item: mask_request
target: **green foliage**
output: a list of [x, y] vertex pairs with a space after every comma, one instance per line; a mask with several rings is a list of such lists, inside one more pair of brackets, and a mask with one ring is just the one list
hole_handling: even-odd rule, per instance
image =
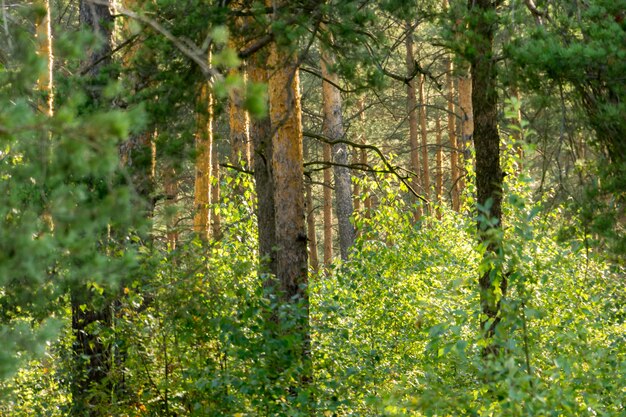
[[[280, 297], [271, 289], [276, 277], [259, 272], [254, 187], [250, 175], [225, 172], [220, 179], [222, 199], [210, 208], [221, 215], [222, 235], [204, 243], [189, 233], [194, 132], [196, 126], [198, 86], [207, 81], [172, 44], [137, 24], [130, 28], [142, 41], [125, 68], [113, 68], [100, 80], [103, 102], [96, 104], [89, 93], [93, 80], [78, 77], [81, 52], [94, 43], [94, 37], [58, 30], [56, 54], [67, 74], [56, 77], [56, 113], [50, 119], [37, 110], [42, 94], [33, 90], [44, 65], [34, 52], [31, 33], [16, 23], [33, 18], [25, 11], [10, 24], [14, 49], [0, 56], [0, 341], [0, 415], [69, 415], [72, 404], [72, 384], [79, 370], [72, 349], [70, 294], [90, 294], [78, 308], [85, 312], [112, 304], [111, 321], [95, 321], [86, 328], [110, 353], [108, 374], [86, 394], [102, 400], [97, 412], [122, 416], [318, 415], [365, 416], [614, 416], [624, 414], [626, 377], [626, 299], [619, 218], [623, 208], [624, 168], [612, 158], [576, 161], [577, 173], [600, 178], [587, 186], [587, 198], [575, 203], [556, 198], [558, 176], [545, 183], [517, 157], [516, 148], [524, 141], [525, 163], [546, 151], [536, 137], [558, 131], [555, 112], [533, 120], [534, 136], [523, 126], [502, 128], [516, 137], [503, 139], [504, 227], [493, 235], [503, 250], [485, 261], [476, 234], [476, 217], [488, 215], [488, 207], [475, 207], [472, 161], [466, 161], [466, 183], [461, 214], [433, 204], [418, 222], [405, 186], [386, 173], [355, 179], [363, 191], [359, 198], [376, 200], [373, 210], [355, 213], [353, 220], [360, 234], [349, 258], [309, 277], [310, 306]], [[623, 125], [623, 86], [613, 84], [623, 73], [622, 23], [612, 19], [623, 3], [594, 0], [580, 10], [564, 1], [550, 3], [559, 11], [547, 27], [538, 28], [502, 53], [527, 71], [504, 73], [501, 78], [555, 94], [532, 96], [524, 108], [538, 111], [571, 104], [591, 89], [604, 99], [611, 90], [620, 100], [602, 103], [580, 129], [586, 133], [596, 123], [616, 120]], [[402, 37], [394, 28], [416, 9], [404, 1], [369, 3], [345, 1], [324, 5], [288, 4], [272, 24], [278, 44], [310, 47], [314, 35], [337, 53], [341, 81], [384, 94], [385, 112], [357, 127], [368, 136], [404, 142], [404, 132], [381, 125], [395, 123], [397, 108], [405, 109], [399, 86], [389, 86], [382, 69], [402, 69], [387, 52]], [[146, 3], [144, 12], [178, 37], [206, 47], [207, 36], [213, 40], [215, 65], [225, 72], [241, 63], [235, 51], [226, 46], [232, 21], [223, 3], [161, 1]], [[495, 293], [503, 309], [493, 342], [502, 349], [496, 358], [483, 358], [478, 277], [488, 262], [500, 264], [509, 284], [506, 292]], [[135, 179], [153, 163], [150, 148], [133, 153], [131, 164], [123, 166], [118, 155], [129, 139], [156, 132], [158, 173], [181, 183], [176, 201], [163, 201], [161, 186], [141, 188]], [[217, 102], [215, 146], [223, 150], [227, 133], [222, 112], [229, 90], [245, 87], [241, 75], [230, 75], [212, 85]], [[266, 86], [246, 84], [245, 107], [254, 117], [266, 116]], [[452, 49], [471, 56], [471, 38], [454, 39], [458, 25], [444, 34], [429, 24], [419, 36], [441, 35]], [[261, 1], [251, 5], [254, 23], [245, 30], [262, 34], [271, 22]], [[459, 25], [466, 21], [465, 2], [452, 2], [447, 18]], [[175, 249], [159, 235], [169, 232], [174, 219], [181, 236]], [[308, 13], [294, 13], [295, 6], [318, 12], [324, 27], [312, 25]], [[519, 100], [504, 110], [504, 119], [516, 118]], [[579, 82], [580, 68], [597, 75]], [[148, 210], [153, 217], [152, 228], [143, 218]], [[306, 89], [311, 101], [319, 102], [319, 95]], [[546, 77], [529, 76], [539, 68]], [[312, 368], [311, 380], [301, 377]], [[604, 253], [608, 242], [614, 256]], [[306, 117], [315, 118], [316, 107]]]

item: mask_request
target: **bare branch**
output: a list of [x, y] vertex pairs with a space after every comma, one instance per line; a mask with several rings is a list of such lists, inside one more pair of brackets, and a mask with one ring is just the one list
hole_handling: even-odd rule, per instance
[[407, 178], [399, 174], [396, 167], [392, 166], [383, 153], [376, 146], [358, 143], [344, 139], [333, 140], [323, 135], [305, 131], [302, 135], [319, 140], [330, 145], [341, 144], [341, 143], [346, 144], [355, 148], [370, 150], [376, 153], [389, 171], [400, 180], [415, 197], [428, 204], [430, 201], [426, 198], [416, 192], [407, 181]]
[[[117, 12], [122, 15], [129, 17], [147, 25], [170, 41], [177, 49], [199, 66], [208, 81], [213, 81], [222, 77], [220, 73], [209, 65], [207, 58], [203, 51], [192, 42], [186, 39], [182, 40], [173, 35], [172, 33], [156, 21], [141, 14], [129, 10], [121, 6], [117, 6]], [[86, 0], [94, 4], [109, 6], [109, 2], [102, 0]]]

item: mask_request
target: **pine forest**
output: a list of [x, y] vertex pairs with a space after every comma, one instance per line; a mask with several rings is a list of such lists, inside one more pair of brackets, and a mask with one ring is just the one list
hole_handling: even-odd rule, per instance
[[626, 0], [0, 0], [0, 416], [171, 417], [211, 416], [626, 417]]

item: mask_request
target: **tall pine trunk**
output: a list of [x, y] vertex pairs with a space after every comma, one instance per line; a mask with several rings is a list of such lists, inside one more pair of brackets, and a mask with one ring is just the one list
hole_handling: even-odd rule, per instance
[[40, 73], [37, 83], [37, 89], [43, 96], [38, 107], [40, 111], [50, 117], [53, 115], [54, 109], [53, 104], [54, 100], [53, 91], [53, 68], [54, 62], [52, 44], [51, 21], [51, 16], [49, 0], [38, 0], [37, 5], [41, 7], [43, 13], [37, 17], [35, 24], [35, 34], [37, 45], [37, 55], [45, 61], [45, 70]]
[[[348, 151], [345, 143], [339, 143], [332, 146], [332, 160], [335, 164], [334, 169], [335, 195], [335, 207], [338, 226], [340, 252], [342, 260], [347, 260], [350, 248], [354, 245], [355, 237], [355, 230], [351, 222], [353, 207], [351, 196], [351, 175], [348, 166]], [[324, 114], [324, 134], [334, 141], [343, 139], [344, 134], [342, 110], [342, 101], [340, 92], [336, 85], [340, 84], [338, 75], [331, 70], [336, 60], [330, 51], [323, 50], [321, 63], [323, 80], [322, 85], [323, 90]]]
[[[436, 144], [437, 148], [436, 153], [436, 187], [435, 189], [436, 199], [440, 207], [443, 207], [443, 161], [442, 140], [442, 136], [440, 118], [438, 112], [435, 117], [436, 137]], [[438, 212], [438, 218], [441, 218], [441, 208]]]
[[309, 262], [312, 270], [316, 273], [319, 271], [319, 265], [317, 241], [316, 230], [315, 209], [312, 196], [312, 181], [309, 179], [306, 183], [306, 203], [307, 225], [307, 232], [309, 244]]
[[[326, 165], [323, 172], [323, 229], [324, 251], [324, 264], [327, 269], [332, 262], [333, 253], [332, 214], [332, 194], [331, 173], [330, 166]], [[327, 144], [323, 144], [323, 159], [324, 163], [329, 164], [331, 161], [331, 145]]]
[[465, 187], [465, 171], [464, 167], [470, 158], [470, 148], [474, 131], [474, 122], [472, 89], [472, 79], [470, 75], [459, 77], [459, 103], [461, 110], [462, 119], [461, 134], [461, 140], [458, 147], [462, 150], [458, 154], [458, 159], [457, 164], [461, 167], [459, 181], [459, 192], [462, 193]]
[[211, 198], [212, 158], [213, 146], [213, 110], [212, 95], [209, 90], [209, 86], [207, 82], [203, 82], [198, 101], [196, 134], [195, 135], [196, 158], [195, 163], [194, 200], [195, 209], [193, 226], [195, 234], [206, 242], [208, 240], [210, 232], [211, 216], [210, 212]]
[[430, 184], [429, 163], [428, 142], [428, 138], [426, 113], [426, 104], [424, 88], [425, 88], [425, 76], [421, 75], [419, 79], [419, 91], [420, 113], [421, 150], [422, 172], [422, 183], [425, 196], [428, 200], [430, 193]]
[[472, 80], [472, 103], [474, 111], [475, 128], [473, 137], [476, 154], [476, 183], [478, 207], [487, 210], [486, 216], [479, 216], [477, 225], [479, 238], [485, 249], [485, 265], [489, 265], [479, 277], [480, 297], [481, 308], [483, 315], [480, 322], [481, 329], [488, 342], [482, 353], [486, 356], [496, 354], [500, 351], [497, 344], [493, 339], [501, 319], [501, 299], [506, 293], [506, 279], [497, 260], [501, 253], [500, 233], [502, 226], [502, 184], [503, 178], [500, 163], [500, 140], [497, 123], [497, 111], [498, 97], [496, 87], [496, 60], [494, 56], [493, 43], [496, 26], [493, 19], [496, 12], [496, 0], [474, 0], [469, 3], [470, 27], [474, 41], [475, 54], [470, 57]]
[[[243, 92], [238, 87], [230, 91], [229, 112], [230, 140], [231, 148], [230, 161], [232, 165], [242, 168], [250, 167], [249, 131], [249, 124], [248, 115], [243, 104]], [[231, 75], [237, 74], [235, 70], [231, 70]], [[241, 73], [240, 75], [245, 78], [245, 73]]]
[[[275, 316], [280, 325], [281, 338], [287, 336], [289, 341], [285, 350], [273, 358], [277, 361], [276, 369], [280, 374], [289, 371], [288, 398], [295, 408], [306, 391], [312, 377], [309, 313], [307, 239], [305, 220], [303, 156], [303, 138], [302, 133], [298, 59], [294, 51], [286, 45], [276, 42], [271, 45], [269, 63], [271, 74], [268, 87], [269, 92], [270, 114], [273, 136], [272, 176], [274, 189], [277, 278], [275, 288], [279, 293], [279, 299], [284, 307], [293, 309], [294, 316], [285, 322]], [[275, 19], [287, 4], [277, 1], [272, 3]]]
[[[413, 184], [417, 185], [420, 184], [419, 144], [418, 117], [416, 90], [414, 79], [411, 79], [407, 84], [407, 109], [409, 121], [409, 142], [411, 161], [411, 170], [414, 174], [414, 179]], [[413, 28], [410, 22], [406, 21], [406, 69], [408, 74], [412, 75], [415, 69], [415, 62], [413, 52], [414, 45], [413, 40]], [[416, 220], [420, 218], [422, 214], [421, 206], [418, 206], [415, 216]], [[414, 202], [418, 201], [414, 199]]]
[[[250, 140], [252, 141], [254, 158], [252, 156], [257, 198], [257, 214], [259, 249], [259, 253], [262, 260], [263, 269], [276, 276], [277, 270], [275, 247], [276, 245], [275, 220], [274, 191], [272, 172], [273, 149], [272, 142], [272, 128], [269, 116], [263, 119], [250, 119]], [[259, 52], [250, 59], [248, 70], [250, 82], [261, 83], [267, 81], [268, 71], [262, 64], [263, 60]]]

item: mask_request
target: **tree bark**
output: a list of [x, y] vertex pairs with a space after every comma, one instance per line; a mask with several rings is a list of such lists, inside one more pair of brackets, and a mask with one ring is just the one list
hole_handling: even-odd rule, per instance
[[[333, 240], [332, 231], [332, 195], [331, 172], [330, 167], [326, 166], [323, 171], [323, 219], [324, 227], [323, 231], [324, 247], [324, 264], [327, 269], [332, 262], [333, 254], [333, 248], [332, 244]], [[331, 146], [325, 143], [323, 146], [323, 159], [325, 163], [331, 163]]]
[[[436, 135], [436, 143], [437, 147], [436, 156], [436, 199], [438, 202], [440, 207], [443, 207], [443, 162], [442, 139], [440, 117], [438, 113], [435, 115]], [[438, 212], [438, 218], [441, 219], [441, 208]]]
[[[357, 104], [359, 114], [358, 118], [360, 123], [359, 130], [357, 142], [363, 144], [365, 143], [365, 134], [364, 130], [365, 120], [365, 106], [363, 97], [359, 97]], [[362, 210], [361, 187], [358, 182], [353, 185], [353, 210], [363, 216]], [[357, 165], [361, 164], [361, 149], [353, 149], [353, 164]], [[355, 232], [357, 236], [360, 236], [361, 230], [355, 228]], [[363, 178], [362, 173], [358, 178]]]
[[[452, 57], [451, 55], [446, 58], [446, 83], [448, 92], [447, 103], [448, 114], [447, 118], [448, 122], [447, 128], [448, 132], [448, 140], [451, 148], [450, 153], [451, 191], [450, 191], [452, 202], [452, 209], [458, 213], [460, 210], [459, 171], [458, 163], [459, 161], [456, 125], [455, 96], [455, 86], [453, 74], [454, 66]], [[443, 6], [444, 12], [448, 10], [448, 0], [443, 0]]]
[[[411, 79], [407, 84], [407, 109], [409, 121], [409, 142], [411, 162], [411, 170], [414, 174], [414, 185], [422, 185], [420, 179], [419, 148], [418, 113], [417, 109], [418, 105], [416, 95], [414, 79]], [[413, 52], [414, 47], [413, 38], [413, 29], [411, 24], [408, 20], [405, 25], [406, 29], [406, 66], [407, 74], [412, 75], [415, 69], [415, 62]], [[420, 204], [416, 209], [415, 218], [417, 221], [422, 215], [422, 209]], [[412, 202], [417, 203], [417, 201], [414, 197]]]
[[[343, 261], [347, 260], [350, 248], [354, 245], [355, 237], [355, 230], [351, 220], [353, 212], [350, 169], [346, 167], [348, 163], [348, 155], [347, 144], [333, 144], [332, 159], [335, 164], [334, 169], [335, 195], [335, 205], [338, 227], [340, 254]], [[335, 85], [339, 85], [339, 76], [331, 70], [336, 60], [330, 52], [323, 50], [321, 64], [324, 81], [322, 81], [324, 109], [324, 135], [333, 140], [343, 139], [344, 133], [342, 111], [342, 101], [340, 91]]]
[[[219, 207], [221, 200], [220, 170], [219, 155], [217, 146], [213, 145], [211, 153], [211, 161], [212, 165], [211, 172], [210, 195], [210, 200], [213, 207]], [[211, 230], [210, 234], [214, 240], [220, 240], [222, 236], [221, 223], [221, 215], [219, 211], [213, 210], [210, 214]]]
[[194, 202], [195, 210], [193, 228], [197, 236], [204, 241], [208, 241], [210, 232], [211, 216], [210, 212], [211, 196], [212, 161], [213, 143], [213, 108], [212, 95], [209, 90], [209, 86], [207, 82], [203, 82], [198, 101], [197, 122], [195, 138], [196, 155], [195, 166], [194, 197]]
[[312, 270], [316, 273], [319, 271], [319, 265], [317, 241], [315, 222], [315, 209], [312, 196], [312, 186], [311, 181], [306, 181], [306, 202], [308, 238], [309, 244], [309, 262]]
[[179, 236], [177, 228], [177, 222], [178, 218], [176, 205], [178, 190], [178, 181], [176, 169], [170, 162], [164, 171], [164, 187], [166, 202], [165, 201], [166, 215], [166, 236], [167, 246], [170, 251], [176, 249]]
[[97, 37], [101, 39], [99, 46], [91, 49], [87, 52], [86, 66], [87, 70], [85, 74], [93, 81], [89, 85], [89, 92], [94, 102], [98, 102], [101, 97], [102, 90], [106, 85], [106, 80], [100, 80], [103, 69], [110, 65], [111, 61], [111, 53], [113, 46], [113, 31], [114, 19], [111, 12], [112, 6], [109, 0], [106, 4], [95, 3], [89, 0], [80, 0], [79, 11], [79, 18], [82, 27], [88, 28], [95, 33]]
[[456, 124], [455, 99], [455, 95], [454, 80], [452, 75], [453, 69], [453, 63], [451, 58], [447, 58], [447, 65], [446, 82], [448, 90], [447, 104], [448, 112], [447, 120], [448, 122], [447, 128], [450, 147], [450, 161], [451, 183], [452, 210], [460, 212], [459, 180], [458, 157], [457, 147]]
[[[368, 194], [364, 201], [364, 215], [366, 218], [370, 218], [371, 214], [372, 206], [372, 199], [371, 194], [369, 191]], [[363, 148], [361, 149], [360, 150], [360, 161], [361, 165], [365, 167], [366, 166], [368, 165], [368, 159], [367, 150]], [[419, 212], [419, 207], [418, 210]]]
[[425, 83], [425, 77], [422, 73], [419, 80], [419, 91], [420, 113], [421, 147], [422, 145], [422, 177], [424, 193], [427, 199], [430, 194], [430, 182], [429, 165], [427, 128], [426, 109], [426, 104], [424, 91]]
[[[274, 275], [277, 274], [276, 254], [274, 249], [276, 245], [274, 189], [272, 171], [273, 150], [272, 139], [272, 128], [269, 116], [262, 119], [250, 119], [250, 138], [252, 142], [254, 151], [253, 164], [257, 198], [257, 217], [260, 259], [262, 259], [262, 269], [267, 271]], [[257, 52], [250, 60], [249, 71], [250, 82], [259, 83], [266, 82], [268, 77], [268, 70], [261, 65], [261, 58]]]
[[[286, 367], [297, 367], [297, 373], [287, 388], [289, 401], [293, 401], [294, 408], [299, 396], [306, 390], [312, 378], [311, 350], [309, 314], [307, 240], [305, 217], [303, 170], [303, 145], [299, 83], [299, 72], [297, 55], [276, 42], [270, 46], [269, 66], [271, 73], [269, 80], [269, 97], [273, 147], [272, 172], [274, 190], [277, 273], [277, 282], [275, 287], [283, 304], [293, 306], [295, 316], [286, 322], [281, 322], [281, 339], [285, 331], [290, 339], [286, 353], [281, 351], [280, 358], [276, 358], [276, 370], [281, 374]], [[277, 1], [273, 3], [275, 17], [285, 4]]]
[[496, 12], [496, 0], [473, 0], [469, 2], [470, 22], [470, 29], [473, 35], [475, 54], [470, 57], [472, 80], [472, 104], [475, 111], [475, 127], [473, 139], [476, 152], [476, 174], [477, 204], [479, 208], [489, 209], [485, 216], [479, 216], [477, 224], [479, 239], [485, 246], [485, 261], [489, 266], [479, 278], [481, 310], [483, 314], [480, 325], [484, 337], [489, 341], [483, 352], [484, 356], [495, 355], [500, 351], [493, 339], [498, 324], [501, 320], [501, 298], [505, 296], [507, 281], [498, 262], [489, 261], [501, 255], [501, 244], [497, 235], [502, 226], [502, 184], [503, 178], [500, 163], [500, 141], [497, 123], [497, 111], [498, 97], [496, 87], [496, 63], [493, 51], [493, 41], [496, 28], [493, 17]]
[[461, 142], [458, 144], [461, 150], [458, 154], [458, 159], [457, 163], [461, 167], [459, 181], [459, 194], [462, 193], [465, 187], [465, 171], [464, 167], [466, 162], [470, 160], [470, 152], [469, 147], [472, 141], [472, 137], [474, 132], [474, 122], [472, 89], [472, 80], [471, 76], [461, 76], [459, 79], [459, 104], [461, 109], [462, 121], [462, 130]]
[[53, 116], [54, 111], [53, 78], [53, 71], [54, 61], [52, 45], [51, 20], [50, 7], [49, 0], [39, 0], [38, 3], [44, 11], [43, 15], [37, 17], [35, 24], [35, 36], [37, 44], [37, 54], [40, 58], [44, 59], [46, 63], [46, 67], [45, 71], [41, 72], [38, 78], [37, 89], [43, 95], [43, 99], [38, 106], [40, 111], [50, 117]]
[[515, 143], [515, 147], [517, 155], [517, 171], [518, 175], [522, 173], [523, 167], [523, 162], [524, 152], [523, 148], [524, 136], [524, 127], [522, 114], [521, 107], [521, 97], [518, 89], [515, 86], [512, 90], [512, 94], [516, 102], [515, 106], [517, 106], [515, 118], [512, 121], [516, 126], [518, 130], [514, 131], [513, 136]]
[[[230, 161], [232, 165], [239, 167], [250, 167], [249, 131], [249, 124], [248, 115], [243, 105], [243, 93], [240, 89], [236, 88], [230, 91], [229, 110], [230, 142], [231, 146], [231, 152]], [[230, 73], [232, 75], [238, 72], [232, 69]], [[245, 72], [240, 75], [245, 79]]]
[[288, 300], [294, 297], [306, 299], [307, 295], [305, 287], [307, 282], [307, 253], [305, 224], [303, 169], [303, 152], [300, 97], [299, 88], [299, 74], [295, 56], [285, 51], [274, 43], [271, 48], [269, 63], [272, 71], [269, 81], [269, 90], [271, 123], [274, 131], [273, 142], [272, 172], [274, 184], [275, 221], [276, 239], [278, 250], [277, 256], [278, 276], [281, 291]]

